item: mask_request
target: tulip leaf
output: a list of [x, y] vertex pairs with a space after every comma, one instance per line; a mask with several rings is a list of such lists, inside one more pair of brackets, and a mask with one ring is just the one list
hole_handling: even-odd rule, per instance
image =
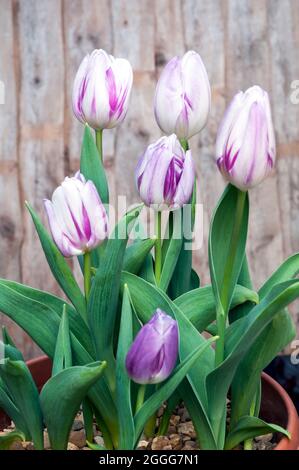
[[225, 445], [226, 450], [232, 449], [245, 440], [270, 433], [280, 433], [290, 438], [289, 432], [280, 426], [272, 423], [268, 423], [256, 417], [250, 416], [243, 416], [238, 422], [234, 428], [230, 431], [226, 438]]
[[134, 241], [132, 244], [127, 247], [125, 252], [123, 266], [123, 270], [130, 272], [134, 274], [138, 274], [144, 263], [147, 256], [155, 244], [155, 238], [150, 239], [138, 240]]
[[233, 294], [241, 269], [244, 257], [247, 234], [249, 207], [248, 194], [241, 191], [229, 184], [226, 188], [216, 208], [211, 225], [209, 237], [209, 261], [212, 284], [217, 306], [220, 304], [225, 315], [229, 310]]
[[[50, 295], [16, 283], [0, 280], [0, 310], [17, 323], [35, 342], [49, 357], [53, 358], [54, 354], [57, 336], [64, 302]], [[89, 396], [95, 408], [100, 408], [105, 422], [109, 430], [114, 427], [117, 418], [117, 414], [114, 402], [105, 380], [103, 379], [96, 384], [89, 392]], [[93, 362], [95, 358], [88, 351], [80, 342], [80, 331], [77, 331], [80, 326], [80, 317], [76, 315], [78, 322], [77, 329], [75, 330], [76, 324], [71, 321], [72, 308], [67, 308], [70, 323], [73, 358], [74, 364], [84, 365]], [[57, 309], [54, 305], [58, 305]], [[76, 331], [76, 335], [72, 332]]]
[[227, 329], [225, 342], [226, 348], [226, 355], [223, 363], [208, 375], [207, 380], [207, 392], [209, 399], [210, 416], [215, 434], [218, 440], [218, 447], [223, 448], [225, 436], [225, 417], [226, 407], [223, 406], [228, 391], [236, 371], [243, 358], [258, 336], [262, 333], [264, 329], [282, 309], [299, 296], [299, 281], [288, 281], [275, 286], [265, 298], [244, 317], [230, 325]]
[[47, 231], [41, 222], [39, 216], [27, 202], [26, 205], [32, 218], [41, 243], [42, 247], [50, 268], [54, 277], [66, 295], [72, 303], [82, 318], [86, 320], [86, 304], [85, 299], [80, 289], [66, 260], [60, 252]]
[[175, 269], [180, 253], [183, 241], [182, 232], [182, 225], [183, 223], [182, 218], [183, 210], [178, 210], [173, 212], [173, 226], [170, 240], [169, 240], [163, 263], [160, 281], [159, 286], [163, 291], [167, 290]]
[[0, 364], [0, 375], [5, 384], [16, 407], [21, 411], [33, 441], [34, 445], [37, 450], [43, 449], [43, 419], [40, 406], [39, 395], [37, 388], [25, 363], [21, 361], [12, 361], [9, 359], [5, 359], [4, 364]]
[[85, 397], [82, 402], [82, 408], [84, 425], [86, 437], [86, 440], [92, 442], [94, 433], [93, 432], [93, 425], [94, 417], [92, 405], [88, 397]]
[[13, 340], [9, 334], [6, 327], [4, 326], [2, 326], [2, 334], [3, 342], [5, 345], [9, 345], [17, 349], [17, 348]]
[[122, 265], [129, 234], [140, 212], [142, 206], [138, 206], [126, 214], [117, 225], [108, 241], [101, 263], [94, 277], [90, 294], [88, 305], [88, 322], [92, 333], [98, 359], [110, 359], [109, 367], [113, 367], [111, 360], [112, 353], [114, 328], [117, 309], [120, 280]]
[[63, 306], [63, 312], [60, 323], [54, 355], [53, 361], [52, 372], [52, 376], [53, 376], [65, 369], [72, 366], [72, 358], [71, 343], [69, 327], [69, 323], [66, 309], [66, 305]]
[[24, 433], [26, 440], [29, 441], [30, 439], [30, 433], [24, 418], [17, 407], [13, 402], [5, 385], [1, 378], [0, 381], [0, 408], [5, 411], [5, 412], [10, 418], [13, 421], [16, 428]]
[[16, 442], [21, 441], [25, 442], [26, 441], [26, 437], [23, 432], [19, 430], [15, 430], [13, 431], [8, 433], [0, 436], [0, 450], [9, 450], [12, 445]]
[[86, 123], [83, 139], [81, 153], [80, 165], [80, 169], [81, 173], [85, 176], [86, 180], [91, 180], [94, 184], [97, 190], [103, 204], [109, 204], [109, 193], [108, 184], [103, 163], [100, 157], [99, 152], [97, 148], [96, 143], [90, 128]]
[[212, 337], [189, 354], [175, 369], [169, 379], [162, 384], [159, 389], [148, 398], [135, 416], [136, 437], [139, 437], [148, 419], [154, 414], [164, 401], [168, 399], [182, 381], [190, 369], [205, 351], [218, 337]]
[[119, 418], [119, 449], [133, 449], [134, 445], [135, 433], [134, 421], [131, 404], [131, 382], [127, 372], [125, 363], [126, 357], [133, 340], [133, 331], [132, 312], [128, 287], [125, 284], [124, 289], [119, 337], [117, 352], [116, 375], [116, 392], [117, 406]]
[[76, 414], [82, 402], [89, 390], [100, 378], [107, 363], [94, 362], [85, 366], [76, 366], [65, 369], [57, 374], [48, 381], [43, 388], [40, 397], [41, 405], [48, 432], [50, 442], [52, 450], [63, 450], [67, 448], [69, 434]]
[[148, 253], [148, 254], [140, 271], [139, 272], [139, 277], [143, 278], [146, 281], [150, 283], [155, 286], [156, 284], [156, 280], [154, 270], [154, 262], [153, 257], [151, 253]]

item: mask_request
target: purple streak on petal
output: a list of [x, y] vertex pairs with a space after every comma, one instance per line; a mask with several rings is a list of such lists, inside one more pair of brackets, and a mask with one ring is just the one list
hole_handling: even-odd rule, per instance
[[91, 227], [88, 215], [84, 205], [82, 207], [83, 224], [84, 230], [84, 234], [86, 241], [89, 241], [92, 235], [91, 231]]
[[111, 67], [109, 67], [106, 71], [107, 88], [108, 88], [109, 102], [110, 108], [109, 115], [110, 119], [114, 114], [117, 108], [118, 100], [116, 89], [116, 86], [114, 74]]

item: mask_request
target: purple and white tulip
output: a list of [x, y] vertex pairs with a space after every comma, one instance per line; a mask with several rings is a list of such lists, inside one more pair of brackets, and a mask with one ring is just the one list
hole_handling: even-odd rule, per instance
[[132, 86], [133, 76], [132, 68], [129, 62], [125, 59], [117, 58], [107, 54], [103, 49], [95, 50], [90, 54], [86, 55], [81, 64], [76, 75], [74, 83], [72, 99], [74, 115], [83, 123], [87, 123], [93, 128], [97, 130], [112, 128], [116, 126], [123, 121], [127, 112], [129, 99]]
[[128, 352], [126, 359], [126, 365], [127, 371], [132, 380], [141, 384], [154, 384], [164, 381], [171, 373], [176, 363], [178, 355], [178, 329], [177, 322], [160, 309], [157, 309], [150, 321], [144, 325], [138, 333]]
[[157, 85], [154, 103], [154, 108], [156, 120], [162, 131], [169, 135], [174, 133], [181, 139], [188, 139], [199, 132], [206, 125], [210, 111], [211, 95], [210, 85], [205, 67], [201, 59], [200, 55], [193, 51], [189, 51], [181, 58], [176, 56], [168, 62], [163, 71]]
[[226, 112], [218, 132], [216, 147], [216, 157], [218, 166], [225, 179], [241, 190], [245, 191], [255, 186], [265, 179], [274, 167], [276, 152], [275, 139], [271, 115], [268, 93], [258, 86], [253, 86], [246, 91], [236, 94]]
[[171, 210], [177, 209], [189, 202], [193, 188], [195, 176], [195, 172], [190, 149], [185, 152], [175, 134], [168, 137], [162, 137], [156, 143], [149, 145], [144, 153], [140, 158], [135, 173], [136, 185], [142, 200], [146, 205], [158, 210], [170, 209]]
[[52, 236], [59, 250], [65, 257], [69, 257], [82, 254], [93, 249], [102, 243], [106, 238], [108, 234], [108, 221], [107, 214], [96, 189], [92, 181], [86, 181], [83, 175], [78, 172], [74, 177], [66, 177], [62, 183], [54, 192], [51, 201], [46, 199], [44, 201], [46, 211]]

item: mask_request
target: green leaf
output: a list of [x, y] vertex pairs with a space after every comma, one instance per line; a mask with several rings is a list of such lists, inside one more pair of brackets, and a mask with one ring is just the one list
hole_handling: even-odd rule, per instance
[[167, 381], [161, 385], [159, 389], [147, 399], [135, 416], [136, 438], [140, 435], [147, 421], [156, 411], [160, 407], [162, 403], [168, 399], [182, 381], [190, 369], [203, 353], [218, 337], [212, 337], [203, 344], [201, 345], [181, 362], [176, 368], [173, 373]]
[[92, 450], [98, 451], [101, 450], [108, 450], [105, 447], [98, 444], [93, 443], [87, 440], [87, 446]]
[[[186, 293], [174, 300], [174, 302], [186, 316], [196, 327], [200, 332], [205, 330], [208, 325], [216, 319], [216, 309], [212, 286], [204, 286]], [[257, 293], [242, 286], [236, 285], [233, 295], [231, 303], [232, 308], [249, 301], [257, 304], [259, 300]]]
[[248, 194], [242, 192], [233, 186], [228, 184], [221, 198], [215, 211], [211, 225], [209, 239], [209, 257], [210, 271], [213, 289], [216, 301], [216, 305], [220, 304], [224, 312], [228, 312], [231, 302], [233, 294], [241, 269], [244, 257], [247, 234], [248, 219], [249, 209]]
[[[245, 302], [242, 304], [235, 306], [231, 305], [231, 308], [229, 312], [229, 323], [231, 323], [246, 315], [250, 310], [253, 306], [253, 302], [249, 300], [249, 301]], [[247, 257], [245, 253], [241, 269], [238, 280], [238, 284], [251, 290], [253, 289], [252, 284]]]
[[107, 363], [94, 362], [86, 366], [77, 366], [71, 367], [62, 371], [50, 379], [43, 388], [40, 397], [44, 418], [47, 428], [52, 450], [63, 450], [67, 448], [69, 434], [76, 414], [82, 402], [89, 390], [100, 378]]
[[88, 397], [85, 397], [82, 402], [82, 408], [84, 425], [86, 437], [86, 440], [92, 442], [94, 433], [93, 432], [93, 417], [94, 419], [93, 409], [92, 405]]
[[72, 366], [72, 359], [71, 342], [70, 335], [68, 318], [66, 309], [66, 305], [64, 305], [58, 333], [56, 345], [54, 355], [52, 371], [52, 376], [53, 376], [65, 369]]
[[[140, 212], [142, 206], [139, 206], [126, 214], [117, 225], [112, 235], [109, 239], [101, 263], [93, 280], [88, 306], [88, 322], [92, 333], [98, 359], [99, 358], [111, 360], [114, 328], [117, 309], [120, 280], [122, 265], [129, 234]], [[108, 367], [114, 367], [110, 360]]]
[[132, 244], [127, 247], [125, 252], [123, 266], [123, 270], [130, 272], [134, 274], [138, 274], [144, 263], [147, 256], [155, 244], [155, 238], [150, 239], [138, 240], [134, 241]]
[[218, 437], [218, 445], [221, 449], [224, 445], [225, 417], [226, 407], [224, 407], [226, 396], [236, 371], [243, 358], [257, 337], [261, 334], [264, 329], [282, 309], [299, 296], [299, 281], [290, 281], [275, 286], [267, 296], [244, 317], [231, 324], [226, 331], [226, 356], [224, 362], [208, 375], [207, 380], [207, 393], [209, 398], [210, 416], [215, 433]]
[[125, 363], [126, 357], [133, 340], [133, 335], [132, 312], [128, 287], [125, 284], [124, 289], [121, 319], [117, 353], [116, 374], [116, 395], [119, 420], [119, 449], [134, 449], [135, 430], [131, 402], [131, 382], [126, 369]]
[[286, 281], [295, 277], [299, 272], [299, 253], [296, 253], [283, 262], [282, 264], [271, 276], [263, 285], [259, 290], [259, 294], [261, 298], [268, 294], [272, 288], [277, 284]]
[[108, 184], [103, 163], [102, 163], [96, 144], [95, 140], [93, 137], [90, 127], [86, 124], [83, 139], [81, 153], [80, 165], [80, 169], [81, 173], [85, 176], [86, 180], [91, 180], [94, 184], [100, 196], [101, 200], [103, 204], [109, 204], [109, 193]]
[[11, 397], [17, 408], [21, 411], [33, 441], [34, 445], [37, 450], [43, 449], [43, 421], [39, 398], [39, 394], [31, 375], [25, 363], [20, 361], [12, 361], [6, 358], [4, 364], [0, 364], [0, 375], [9, 391]]
[[86, 304], [85, 299], [79, 287], [67, 262], [42, 224], [39, 217], [30, 205], [26, 203], [28, 209], [32, 218], [40, 240], [42, 247], [50, 268], [54, 277], [66, 295], [80, 314], [86, 321]]
[[281, 433], [289, 438], [291, 437], [287, 430], [278, 425], [266, 422], [256, 417], [249, 416], [245, 416], [240, 419], [236, 425], [232, 430], [227, 436], [225, 443], [225, 449], [227, 450], [232, 449], [242, 442], [248, 439], [274, 432]]
[[7, 330], [6, 326], [2, 326], [2, 334], [3, 342], [4, 344], [9, 345], [17, 349], [17, 348], [13, 340], [9, 334]]
[[30, 439], [30, 433], [24, 418], [18, 409], [13, 402], [5, 385], [1, 378], [0, 381], [0, 408], [5, 411], [5, 412], [11, 419], [14, 423], [16, 428], [23, 432], [28, 442]]
[[139, 273], [139, 276], [148, 282], [154, 285], [156, 285], [156, 281], [155, 277], [154, 268], [153, 257], [151, 253], [149, 253], [146, 258], [144, 264]]
[[23, 432], [19, 431], [20, 430], [17, 430], [10, 432], [5, 435], [1, 435], [0, 438], [0, 450], [9, 450], [12, 444], [18, 441], [22, 441], [25, 442], [26, 438], [26, 437]]
[[159, 285], [162, 290], [166, 291], [168, 287], [175, 269], [180, 253], [183, 241], [182, 234], [182, 223], [183, 225], [182, 216], [182, 210], [178, 210], [173, 212], [173, 228], [170, 240], [169, 240], [167, 249], [163, 263], [160, 281]]

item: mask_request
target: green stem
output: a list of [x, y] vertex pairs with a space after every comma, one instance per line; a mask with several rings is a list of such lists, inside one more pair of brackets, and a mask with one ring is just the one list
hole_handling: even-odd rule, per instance
[[247, 193], [242, 191], [238, 190], [235, 217], [235, 221], [230, 241], [229, 253], [224, 272], [222, 288], [220, 295], [220, 300], [216, 309], [217, 331], [218, 331], [219, 339], [216, 344], [215, 363], [216, 367], [223, 362], [224, 354], [224, 340], [229, 304], [229, 288], [230, 284], [229, 280], [231, 279], [238, 246], [238, 238], [239, 238], [242, 225], [245, 202]]
[[161, 230], [161, 213], [162, 212], [158, 211], [155, 214], [155, 229], [157, 240], [156, 238], [155, 249], [155, 276], [157, 285], [159, 285], [161, 276], [162, 262], [162, 251]]
[[103, 163], [103, 130], [96, 130], [96, 144], [100, 157], [100, 158]]
[[137, 413], [143, 405], [145, 396], [146, 386], [145, 384], [141, 384], [139, 388], [137, 393], [136, 404], [136, 408], [135, 412]]
[[91, 256], [90, 252], [86, 252], [84, 255], [84, 290], [85, 294], [86, 302], [88, 301], [90, 291], [91, 283]]
[[187, 139], [180, 139], [181, 146], [183, 147], [184, 151], [185, 151], [189, 150], [189, 146], [188, 141]]
[[[255, 395], [252, 401], [250, 408], [249, 416], [254, 416], [256, 405], [256, 403], [257, 395]], [[244, 450], [252, 450], [253, 438], [252, 440], [251, 438], [244, 441]]]

